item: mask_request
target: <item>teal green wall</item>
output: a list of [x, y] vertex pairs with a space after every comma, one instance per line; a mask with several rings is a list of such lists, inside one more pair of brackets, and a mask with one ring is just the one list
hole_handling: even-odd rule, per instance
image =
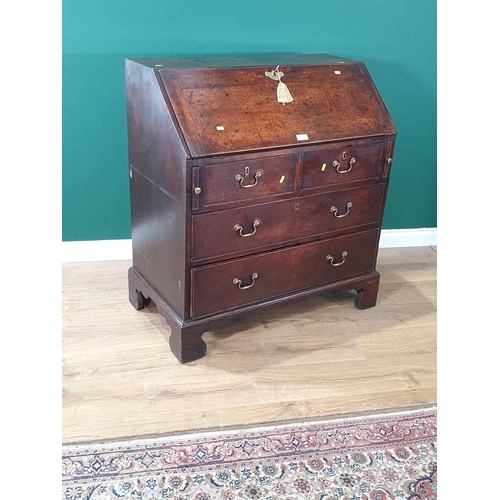
[[130, 239], [126, 119], [124, 78], [124, 59], [128, 57], [164, 56], [188, 56], [277, 52], [300, 53], [326, 53], [364, 61], [398, 129], [398, 134], [383, 229], [436, 227], [436, 0], [320, 0], [310, 1], [286, 0], [217, 1], [195, 0], [63, 0], [63, 240]]

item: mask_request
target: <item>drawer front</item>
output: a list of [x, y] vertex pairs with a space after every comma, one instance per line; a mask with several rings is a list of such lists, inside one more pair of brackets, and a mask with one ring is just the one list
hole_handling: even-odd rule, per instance
[[374, 178], [379, 176], [381, 164], [382, 152], [384, 143], [367, 145], [347, 146], [312, 152], [304, 154], [303, 163], [303, 168], [302, 189], [308, 189], [333, 184], [337, 184]]
[[341, 190], [333, 192], [241, 208], [201, 214], [193, 216], [193, 251], [192, 260], [196, 262], [205, 259], [228, 256], [236, 253], [254, 250], [264, 247], [345, 229], [380, 222], [385, 184], [380, 183], [375, 185]]
[[250, 304], [288, 293], [335, 281], [369, 271], [374, 269], [377, 251], [379, 230], [375, 229], [342, 237], [330, 239], [234, 260], [218, 264], [204, 266], [191, 269], [192, 283], [191, 314], [193, 318], [197, 318]]
[[238, 161], [200, 167], [198, 186], [201, 192], [192, 196], [196, 197], [193, 204], [203, 208], [234, 202], [259, 199], [264, 197], [289, 193], [293, 193], [295, 185], [295, 175], [298, 156], [294, 155], [263, 158], [247, 161]]

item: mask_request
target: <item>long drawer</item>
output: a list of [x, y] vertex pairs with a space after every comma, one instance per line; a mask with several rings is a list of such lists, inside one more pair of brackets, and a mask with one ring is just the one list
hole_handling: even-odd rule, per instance
[[379, 222], [381, 217], [383, 197], [385, 186], [382, 182], [375, 185], [336, 191], [319, 195], [306, 196], [294, 199], [229, 210], [196, 215], [192, 217], [193, 230], [192, 261], [197, 262], [217, 257], [225, 258], [237, 253], [253, 251], [273, 245], [290, 242], [299, 239]]
[[236, 308], [281, 295], [331, 282], [366, 272], [374, 269], [378, 243], [379, 229], [367, 231], [321, 241], [236, 259], [222, 263], [191, 268], [191, 315], [193, 319], [215, 313]]

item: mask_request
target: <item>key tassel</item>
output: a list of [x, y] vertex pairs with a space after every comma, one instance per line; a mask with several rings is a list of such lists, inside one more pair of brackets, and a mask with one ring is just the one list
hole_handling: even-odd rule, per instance
[[279, 71], [279, 64], [274, 71], [269, 72], [265, 72], [266, 76], [274, 80], [279, 82], [277, 89], [277, 100], [284, 105], [293, 101], [293, 98], [287, 86], [281, 81], [281, 77], [285, 74], [281, 71]]

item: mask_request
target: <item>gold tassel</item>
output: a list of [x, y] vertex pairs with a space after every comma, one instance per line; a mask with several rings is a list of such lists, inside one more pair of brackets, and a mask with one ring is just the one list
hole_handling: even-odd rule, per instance
[[274, 71], [269, 72], [265, 72], [265, 76], [266, 76], [274, 80], [279, 82], [277, 89], [277, 100], [284, 105], [293, 101], [293, 98], [288, 88], [281, 80], [281, 78], [285, 74], [281, 71], [279, 71], [279, 64]]

